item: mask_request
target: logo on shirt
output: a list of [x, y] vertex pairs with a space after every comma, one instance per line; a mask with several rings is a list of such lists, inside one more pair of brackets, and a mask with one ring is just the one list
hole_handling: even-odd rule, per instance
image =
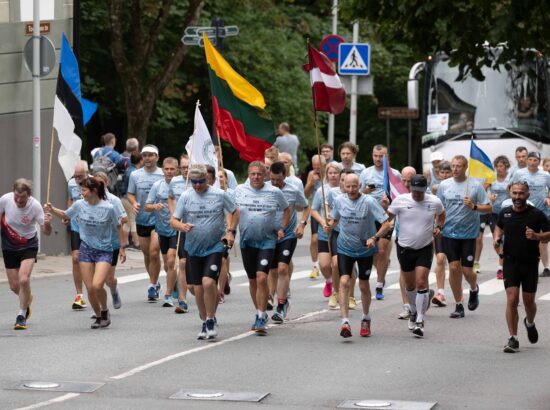
[[30, 222], [30, 220], [28, 216], [26, 215], [24, 215], [21, 220], [23, 224], [28, 225]]

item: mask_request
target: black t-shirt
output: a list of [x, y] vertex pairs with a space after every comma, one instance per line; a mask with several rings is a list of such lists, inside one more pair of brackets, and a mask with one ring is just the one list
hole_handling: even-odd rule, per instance
[[526, 210], [522, 212], [515, 212], [511, 206], [502, 209], [498, 216], [496, 225], [504, 231], [504, 238], [503, 251], [504, 255], [519, 259], [530, 259], [539, 257], [539, 248], [538, 250], [539, 241], [526, 239], [525, 235], [526, 227], [533, 229], [537, 233], [550, 231], [550, 225], [546, 216], [543, 212], [532, 206], [528, 205]]

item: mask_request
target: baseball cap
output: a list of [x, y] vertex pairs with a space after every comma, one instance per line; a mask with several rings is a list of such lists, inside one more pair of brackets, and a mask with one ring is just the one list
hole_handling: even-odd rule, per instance
[[143, 147], [141, 151], [142, 155], [144, 153], [152, 153], [158, 155], [159, 154], [158, 149], [155, 145], [149, 144]]
[[528, 153], [528, 158], [537, 158], [540, 162], [541, 158], [541, 154], [539, 152], [535, 151], [532, 151]]
[[430, 162], [437, 161], [437, 160], [442, 161], [444, 158], [442, 152], [438, 151], [437, 151], [430, 153]]
[[418, 175], [413, 176], [411, 180], [409, 189], [412, 191], [425, 192], [427, 188], [427, 180], [424, 175], [416, 174]]

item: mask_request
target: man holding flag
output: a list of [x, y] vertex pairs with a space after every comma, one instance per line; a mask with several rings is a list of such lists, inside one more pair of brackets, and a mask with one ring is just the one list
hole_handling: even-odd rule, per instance
[[[446, 211], [446, 222], [442, 231], [442, 238], [443, 249], [448, 259], [450, 275], [449, 281], [456, 303], [456, 310], [450, 314], [450, 318], [463, 318], [465, 314], [463, 304], [462, 275], [470, 285], [470, 294], [468, 304], [468, 310], [476, 310], [479, 304], [479, 288], [477, 284], [477, 276], [473, 269], [476, 239], [479, 234], [479, 212], [491, 212], [491, 207], [485, 190], [479, 182], [465, 175], [468, 168], [468, 161], [463, 155], [457, 155], [452, 160], [451, 165], [453, 177], [441, 182], [437, 191], [437, 195], [442, 202]], [[474, 174], [480, 169], [474, 158], [472, 162]]]

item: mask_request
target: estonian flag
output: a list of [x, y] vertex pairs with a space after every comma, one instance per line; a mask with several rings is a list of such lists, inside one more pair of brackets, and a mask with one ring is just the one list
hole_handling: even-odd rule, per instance
[[496, 177], [493, 165], [491, 161], [485, 152], [481, 150], [473, 140], [471, 142], [470, 154], [470, 158], [468, 168], [468, 176], [473, 178], [484, 179], [487, 183], [492, 184], [496, 179]]
[[83, 133], [83, 128], [97, 110], [97, 105], [81, 97], [79, 68], [76, 58], [66, 37], [63, 32], [62, 37], [60, 64], [54, 107], [53, 126], [57, 132], [61, 147], [58, 156], [58, 160], [67, 180], [71, 179], [74, 173], [74, 169], [80, 158], [82, 143], [81, 137]]

